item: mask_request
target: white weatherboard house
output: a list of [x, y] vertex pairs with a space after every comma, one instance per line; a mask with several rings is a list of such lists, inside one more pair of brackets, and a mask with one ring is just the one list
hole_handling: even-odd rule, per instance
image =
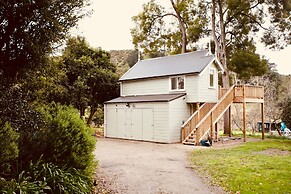
[[120, 97], [106, 102], [105, 105], [105, 137], [119, 138], [168, 143], [181, 142], [181, 125], [186, 122], [193, 112], [195, 105], [206, 102], [215, 103], [218, 101], [218, 72], [222, 69], [219, 63], [215, 63], [215, 56], [211, 54], [206, 50], [194, 52], [139, 61], [120, 78]]

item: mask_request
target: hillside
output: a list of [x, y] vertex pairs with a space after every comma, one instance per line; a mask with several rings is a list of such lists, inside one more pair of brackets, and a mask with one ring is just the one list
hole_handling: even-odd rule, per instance
[[138, 56], [137, 51], [135, 50], [111, 50], [109, 52], [111, 56], [111, 62], [116, 65], [117, 69], [117, 73], [120, 77], [131, 67], [137, 62]]

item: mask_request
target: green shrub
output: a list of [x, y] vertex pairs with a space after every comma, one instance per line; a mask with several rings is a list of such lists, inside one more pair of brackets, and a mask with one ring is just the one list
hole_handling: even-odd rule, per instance
[[18, 136], [17, 131], [16, 133], [6, 121], [6, 123], [2, 123], [1, 118], [0, 120], [0, 167], [0, 173], [2, 173], [6, 174], [10, 172], [10, 168], [13, 162], [18, 156]]
[[51, 163], [41, 163], [41, 160], [34, 164], [31, 163], [30, 167], [28, 171], [22, 171], [19, 175], [17, 179], [13, 179], [9, 181], [2, 179], [0, 181], [0, 192], [3, 193], [52, 193], [56, 194], [61, 193], [91, 193], [92, 189], [92, 182], [91, 178], [83, 174], [79, 171], [77, 169], [71, 168], [66, 169], [66, 167], [61, 168]]
[[50, 106], [46, 107], [41, 110], [45, 116], [46, 125], [45, 130], [42, 131], [42, 139], [43, 137], [42, 146], [42, 159], [46, 162], [51, 162], [59, 166], [67, 166], [78, 169], [86, 173], [91, 173], [91, 171], [94, 166], [94, 157], [92, 153], [95, 148], [96, 139], [92, 136], [93, 132], [91, 128], [87, 126], [85, 122], [79, 117], [78, 111], [71, 106], [66, 106], [58, 104], [53, 104]]
[[[0, 128], [0, 193], [19, 193], [23, 192], [28, 193], [40, 193], [49, 191], [52, 193], [68, 193], [66, 191], [70, 191], [69, 193], [88, 193], [92, 186], [92, 174], [95, 166], [93, 154], [92, 153], [95, 148], [95, 139], [92, 135], [93, 132], [79, 116], [78, 111], [71, 106], [63, 106], [58, 104], [44, 105], [40, 108], [36, 108], [26, 97], [25, 93], [17, 86], [0, 85], [0, 120], [1, 118]], [[40, 157], [42, 157], [42, 163], [38, 162]], [[31, 168], [36, 165], [37, 163], [37, 167]], [[48, 174], [54, 172], [56, 174]]]

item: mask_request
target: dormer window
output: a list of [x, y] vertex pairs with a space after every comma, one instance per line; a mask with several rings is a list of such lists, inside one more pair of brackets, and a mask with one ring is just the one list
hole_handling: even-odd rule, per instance
[[185, 80], [184, 82], [185, 78], [184, 76], [178, 76], [176, 77], [172, 77], [170, 78], [171, 90], [174, 91], [178, 90], [182, 90], [186, 89], [184, 88]]

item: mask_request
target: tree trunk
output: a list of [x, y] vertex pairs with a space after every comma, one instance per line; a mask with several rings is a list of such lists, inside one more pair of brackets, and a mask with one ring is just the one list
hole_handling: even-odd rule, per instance
[[90, 125], [93, 119], [95, 112], [96, 114], [97, 108], [96, 107], [92, 105], [90, 108], [90, 113], [89, 117], [87, 121], [87, 125]]
[[85, 107], [81, 106], [80, 109], [80, 118], [82, 118], [82, 120], [85, 116]]
[[[229, 80], [229, 72], [227, 67], [226, 52], [226, 39], [225, 41], [226, 36], [225, 31], [225, 27], [223, 19], [222, 3], [221, 0], [218, 0], [218, 11], [220, 32], [219, 41], [216, 35], [216, 24], [215, 20], [216, 12], [216, 0], [212, 0], [212, 35], [214, 40], [215, 46], [215, 52], [216, 56], [224, 68], [224, 72], [222, 75], [222, 80], [223, 88], [228, 88], [230, 87]], [[230, 134], [230, 127], [229, 129], [230, 123], [229, 116], [229, 112], [228, 109], [224, 115], [224, 134]]]
[[[174, 8], [179, 24], [182, 35], [182, 53], [186, 53], [187, 39], [186, 30], [184, 24], [182, 20], [182, 18], [179, 12], [178, 13], [177, 5], [173, 2], [175, 1], [171, 0], [172, 7]], [[179, 3], [178, 1], [177, 4]]]

